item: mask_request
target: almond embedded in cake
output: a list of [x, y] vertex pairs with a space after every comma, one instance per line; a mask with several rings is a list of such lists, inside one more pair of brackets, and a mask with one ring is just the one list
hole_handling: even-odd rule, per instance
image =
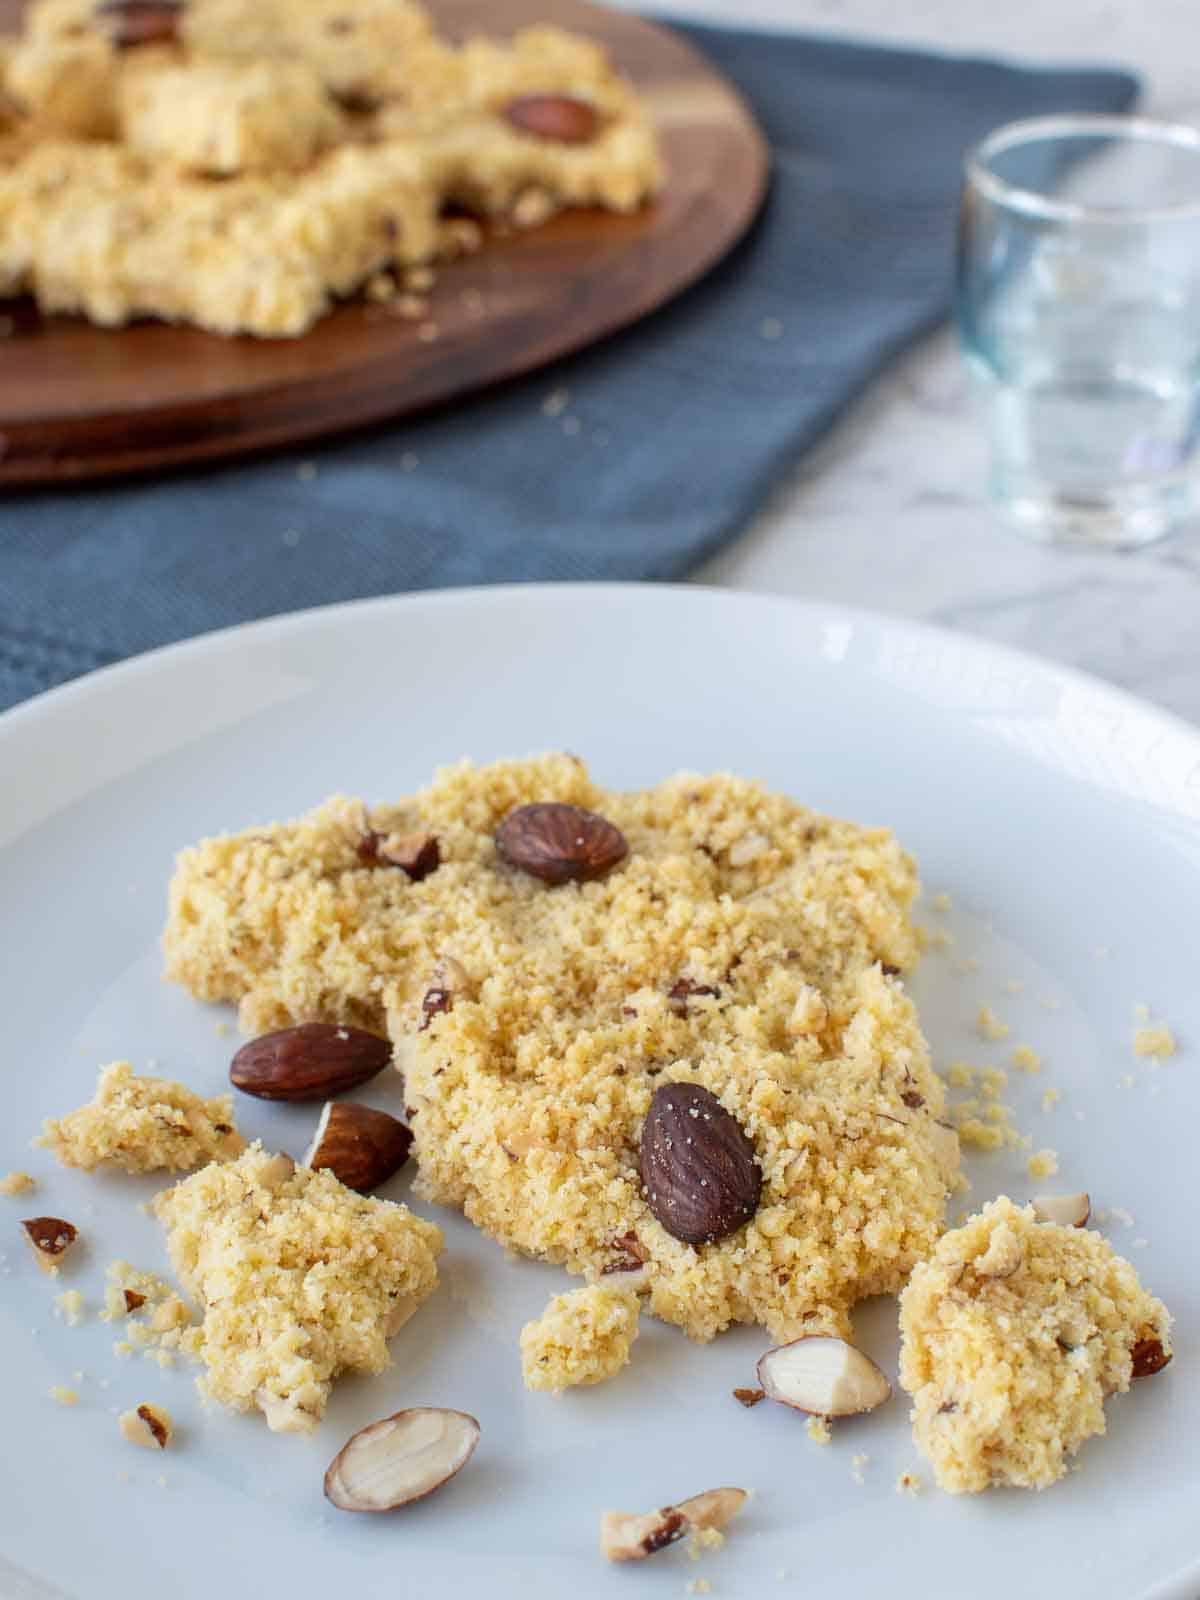
[[137, 1076], [129, 1062], [121, 1060], [102, 1069], [93, 1101], [59, 1119], [47, 1119], [35, 1145], [50, 1149], [62, 1165], [87, 1170], [110, 1164], [130, 1173], [191, 1170], [208, 1162], [230, 1159], [240, 1153], [245, 1143], [236, 1129], [231, 1095], [225, 1094], [206, 1100], [179, 1083], [162, 1078]]
[[1170, 1360], [1170, 1319], [1163, 1304], [1142, 1287], [1135, 1270], [1098, 1232], [1037, 1220], [1035, 1209], [1000, 1196], [964, 1225], [942, 1236], [929, 1260], [917, 1265], [900, 1299], [901, 1382], [913, 1397], [914, 1436], [942, 1488], [954, 1493], [976, 1492], [995, 1485], [1042, 1489], [1062, 1478], [1073, 1455], [1089, 1437], [1106, 1432], [1104, 1400], [1129, 1388], [1132, 1378], [1158, 1370]]
[[[243, 1027], [258, 1032], [314, 1017], [388, 1030], [404, 1080], [423, 1195], [458, 1208], [500, 1243], [596, 1279], [631, 1265], [641, 1270], [651, 1311], [703, 1340], [738, 1322], [761, 1322], [779, 1343], [812, 1332], [848, 1334], [850, 1308], [865, 1295], [896, 1291], [938, 1237], [957, 1162], [957, 1139], [941, 1122], [945, 1098], [899, 972], [917, 959], [909, 911], [917, 884], [914, 864], [887, 830], [828, 819], [743, 777], [681, 775], [641, 791], [602, 790], [574, 756], [448, 768], [420, 795], [378, 808], [339, 796], [297, 821], [207, 841], [179, 856], [165, 937], [168, 974], [201, 998], [239, 1002]], [[674, 1084], [713, 1096], [722, 1114], [702, 1127], [744, 1142], [737, 1204], [699, 1205], [713, 1150], [698, 1150], [669, 1180], [693, 1185], [686, 1208], [643, 1186], [642, 1137], [655, 1092]], [[626, 852], [605, 852], [590, 880], [550, 882], [503, 856], [495, 832], [519, 806], [579, 807], [620, 831]], [[374, 837], [417, 833], [437, 839], [438, 866], [416, 881], [368, 847]], [[691, 1243], [676, 1219], [700, 1218]]]
[[309, 1171], [254, 1144], [234, 1163], [210, 1166], [156, 1197], [154, 1211], [167, 1230], [170, 1259], [181, 1283], [202, 1310], [203, 1322], [192, 1350], [208, 1369], [200, 1382], [204, 1393], [238, 1410], [260, 1409], [272, 1431], [310, 1430], [322, 1416], [335, 1378], [342, 1372], [380, 1373], [389, 1363], [388, 1342], [436, 1287], [442, 1232], [398, 1203], [359, 1196], [325, 1171]]

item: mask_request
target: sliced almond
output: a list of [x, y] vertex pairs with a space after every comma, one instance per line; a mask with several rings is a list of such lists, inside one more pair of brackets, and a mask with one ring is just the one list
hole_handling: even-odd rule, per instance
[[78, 1237], [78, 1231], [73, 1224], [60, 1218], [50, 1217], [37, 1217], [23, 1220], [21, 1224], [38, 1265], [46, 1272], [55, 1274], [64, 1257]]
[[325, 1496], [339, 1509], [361, 1512], [389, 1511], [432, 1493], [460, 1471], [473, 1454], [481, 1434], [477, 1419], [459, 1411], [434, 1407], [409, 1408], [369, 1425], [354, 1434], [331, 1463], [324, 1480]]
[[123, 1435], [128, 1442], [142, 1448], [162, 1450], [166, 1448], [172, 1436], [172, 1419], [165, 1409], [148, 1403], [144, 1403], [121, 1414], [118, 1419], [118, 1424]]
[[1085, 1228], [1090, 1218], [1090, 1194], [1082, 1192], [1056, 1195], [1041, 1195], [1033, 1197], [1032, 1203], [1037, 1220], [1070, 1227]]
[[757, 1364], [758, 1381], [768, 1397], [809, 1414], [828, 1417], [846, 1416], [868, 1412], [891, 1397], [891, 1385], [875, 1363], [841, 1338], [813, 1334], [768, 1351]]
[[601, 1520], [600, 1544], [602, 1552], [610, 1561], [621, 1562], [642, 1559], [678, 1541], [692, 1530], [722, 1527], [742, 1508], [748, 1493], [740, 1488], [723, 1487], [702, 1493], [656, 1511], [640, 1514], [612, 1511], [604, 1513]]

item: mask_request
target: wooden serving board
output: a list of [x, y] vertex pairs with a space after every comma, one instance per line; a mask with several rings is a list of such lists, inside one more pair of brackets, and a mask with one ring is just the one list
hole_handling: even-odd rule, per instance
[[[647, 98], [661, 130], [668, 171], [667, 186], [656, 202], [630, 218], [592, 211], [566, 214], [541, 228], [489, 240], [480, 254], [438, 267], [429, 318], [439, 330], [436, 340], [423, 342], [417, 325], [359, 301], [344, 304], [301, 339], [277, 341], [222, 337], [152, 322], [106, 331], [71, 318], [52, 318], [0, 340], [0, 487], [52, 483], [166, 467], [288, 445], [438, 405], [542, 365], [608, 335], [662, 305], [709, 270], [745, 232], [761, 205], [768, 173], [767, 147], [743, 101], [694, 49], [665, 28], [579, 0], [434, 0], [431, 9], [452, 36], [474, 31], [503, 35], [531, 22], [550, 20], [601, 40]], [[16, 28], [22, 0], [0, 0], [0, 29]]]

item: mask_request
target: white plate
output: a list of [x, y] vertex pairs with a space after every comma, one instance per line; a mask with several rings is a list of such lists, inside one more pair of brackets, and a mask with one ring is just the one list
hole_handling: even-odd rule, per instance
[[[1195, 1132], [1200, 1100], [1196, 915], [1200, 900], [1200, 735], [1097, 683], [991, 646], [869, 615], [719, 592], [593, 586], [450, 593], [338, 607], [219, 634], [102, 672], [0, 718], [0, 999], [7, 1084], [0, 1168], [30, 1166], [42, 1185], [35, 1196], [6, 1201], [0, 1337], [5, 1379], [0, 1595], [118, 1600], [254, 1595], [585, 1597], [683, 1594], [688, 1580], [707, 1578], [715, 1595], [1110, 1599], [1200, 1594], [1200, 1368], [1196, 1365]], [[1100, 1206], [1134, 1213], [1111, 1234], [1178, 1316], [1178, 1358], [1166, 1373], [1109, 1405], [1110, 1436], [1083, 1449], [1079, 1470], [1046, 1494], [940, 1495], [910, 1444], [903, 1397], [816, 1447], [798, 1416], [767, 1404], [747, 1413], [730, 1398], [767, 1341], [747, 1328], [703, 1349], [650, 1322], [619, 1380], [555, 1400], [521, 1388], [517, 1332], [568, 1279], [559, 1271], [513, 1260], [447, 1213], [446, 1285], [397, 1338], [388, 1375], [342, 1384], [315, 1438], [271, 1436], [259, 1420], [201, 1408], [188, 1372], [113, 1357], [117, 1328], [95, 1319], [104, 1267], [114, 1256], [162, 1267], [160, 1230], [135, 1206], [155, 1185], [62, 1172], [26, 1143], [43, 1118], [87, 1099], [99, 1063], [124, 1055], [216, 1092], [235, 1041], [215, 1030], [221, 1015], [159, 981], [158, 935], [173, 851], [203, 834], [301, 811], [336, 788], [383, 799], [423, 784], [435, 763], [558, 748], [584, 753], [603, 783], [639, 786], [681, 767], [754, 773], [823, 810], [892, 825], [920, 858], [927, 887], [951, 893], [953, 947], [929, 955], [914, 985], [937, 1058], [1002, 1064], [1016, 1042], [1030, 1042], [1047, 1060], [1040, 1078], [1011, 1075], [1022, 1126], [1061, 1154], [1060, 1188], [1088, 1187]], [[424, 1401], [473, 1411], [484, 1431], [475, 1461], [444, 1493], [390, 1517], [347, 1517], [321, 1498], [322, 1469], [353, 1427], [405, 1405]], [[680, 1547], [633, 1569], [609, 1569], [595, 1548], [602, 1508], [645, 1509], [723, 1482], [758, 1491], [723, 1551], [693, 1565]], [[34, 1210], [75, 1219], [88, 1241], [84, 1260], [52, 1286], [26, 1258], [16, 1221]], [[165, 1402], [181, 1423], [177, 1447], [153, 1459], [123, 1444], [111, 1412], [147, 1398]], [[1132, 1055], [1133, 1006], [1145, 1000], [1177, 1030], [1181, 1054], [1157, 1070]], [[310, 1111], [242, 1103], [243, 1126], [295, 1151], [306, 1143]], [[1019, 1156], [974, 1161], [974, 1200], [1031, 1190]], [[863, 1345], [895, 1372], [895, 1303], [866, 1306], [857, 1322]], [[54, 1292], [80, 1286], [93, 1314], [74, 1330], [52, 1318]], [[984, 1002], [1012, 1025], [1008, 1042], [985, 1044], [972, 1022]], [[928, 1485], [916, 1501], [895, 1491], [898, 1472], [913, 1467]], [[69, 1411], [47, 1397], [62, 1382], [82, 1396]], [[1057, 1110], [1039, 1109], [1047, 1085], [1063, 1091]]]

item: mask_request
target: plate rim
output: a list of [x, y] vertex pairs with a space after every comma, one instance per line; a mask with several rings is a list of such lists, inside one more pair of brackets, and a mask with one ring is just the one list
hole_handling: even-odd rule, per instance
[[965, 646], [980, 657], [1047, 676], [1061, 684], [1107, 700], [1195, 746], [1200, 761], [1200, 724], [1087, 670], [965, 630], [868, 607], [707, 583], [603, 581], [522, 582], [453, 586], [423, 590], [397, 591], [299, 608], [226, 625], [146, 649], [52, 687], [0, 711], [0, 744], [32, 722], [111, 692], [162, 664], [186, 663], [222, 653], [246, 640], [253, 643], [298, 632], [315, 623], [338, 622], [373, 613], [477, 604], [553, 603], [585, 596], [614, 600], [639, 596], [670, 597], [668, 603], [697, 600], [785, 611], [817, 620], [889, 628], [924, 640]]

